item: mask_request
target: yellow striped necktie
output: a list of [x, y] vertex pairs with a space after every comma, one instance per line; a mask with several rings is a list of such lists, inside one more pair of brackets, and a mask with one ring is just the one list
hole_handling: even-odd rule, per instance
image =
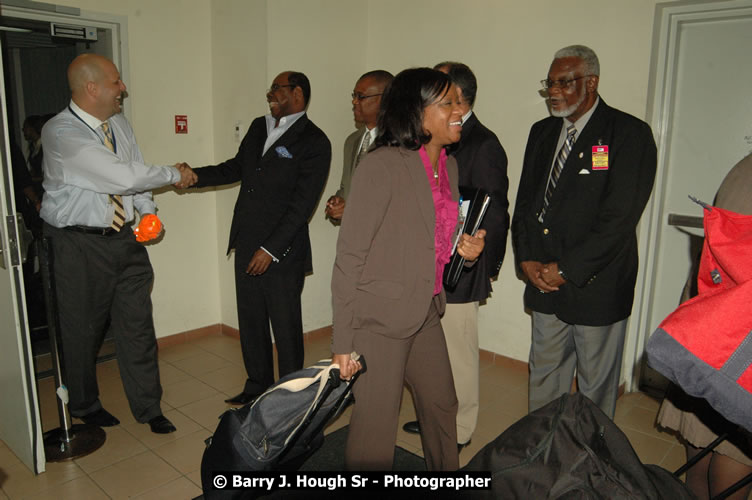
[[[110, 227], [116, 231], [120, 231], [124, 224], [126, 216], [121, 195], [116, 195], [110, 194], [109, 198], [114, 208], [114, 215]], [[113, 136], [108, 123], [104, 122], [101, 126], [104, 133], [104, 144], [110, 151], [114, 152]]]

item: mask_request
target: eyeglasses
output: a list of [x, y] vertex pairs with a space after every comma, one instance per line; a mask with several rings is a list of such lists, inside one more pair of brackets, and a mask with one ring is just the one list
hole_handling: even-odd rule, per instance
[[380, 96], [384, 93], [373, 94], [369, 95], [365, 95], [358, 93], [352, 93], [351, 96], [353, 100], [361, 101], [372, 97]]
[[589, 77], [594, 75], [583, 75], [585, 76], [576, 77], [572, 79], [564, 80], [557, 80], [555, 81], [548, 79], [541, 80], [540, 82], [544, 90], [547, 90], [551, 88], [568, 89], [573, 87], [574, 82], [580, 79]]
[[273, 93], [277, 91], [282, 88], [287, 87], [292, 88], [296, 87], [296, 85], [290, 84], [281, 84], [283, 85], [276, 84], [272, 84], [270, 88], [268, 90], [269, 93]]

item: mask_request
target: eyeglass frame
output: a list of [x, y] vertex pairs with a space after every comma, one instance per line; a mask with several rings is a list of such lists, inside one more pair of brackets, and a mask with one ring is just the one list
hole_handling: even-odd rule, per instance
[[291, 84], [281, 84], [283, 85], [276, 84], [272, 84], [269, 89], [267, 89], [268, 94], [269, 93], [273, 93], [281, 89], [286, 87], [293, 88], [297, 87], [297, 85]]
[[[567, 89], [572, 88], [572, 84], [576, 81], [585, 78], [590, 77], [595, 75], [588, 74], [570, 79], [566, 80], [558, 80], [554, 81], [547, 78], [540, 81], [544, 91], [552, 88]], [[547, 84], [551, 81], [551, 85]]]
[[383, 91], [382, 93], [373, 94], [369, 95], [364, 95], [357, 93], [353, 92], [351, 95], [352, 100], [362, 101], [369, 98], [383, 95]]

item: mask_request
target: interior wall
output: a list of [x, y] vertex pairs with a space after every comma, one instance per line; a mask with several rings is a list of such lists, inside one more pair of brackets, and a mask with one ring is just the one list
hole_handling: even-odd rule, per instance
[[332, 315], [330, 286], [338, 229], [325, 218], [324, 212], [326, 199], [338, 190], [341, 176], [344, 140], [355, 128], [352, 116], [351, 92], [358, 77], [366, 71], [367, 63], [364, 51], [366, 46], [368, 6], [366, 0], [268, 0], [268, 83], [283, 70], [295, 70], [305, 72], [311, 83], [312, 93], [308, 111], [309, 118], [326, 133], [332, 145], [332, 163], [327, 185], [309, 225], [313, 256], [313, 274], [306, 278], [302, 299], [304, 332], [331, 324]]
[[[146, 162], [153, 164], [174, 164], [183, 160], [195, 166], [205, 164], [214, 159], [214, 119], [211, 24], [211, 4], [206, 0], [56, 0], [57, 4], [81, 8], [83, 17], [89, 12], [121, 16], [127, 19], [127, 46], [129, 69], [125, 79], [129, 96], [130, 119]], [[218, 273], [216, 211], [217, 197], [213, 192], [201, 195], [176, 192], [171, 186], [154, 192], [159, 209], [158, 215], [165, 225], [165, 235], [158, 242], [147, 244], [155, 274], [152, 298], [157, 336], [162, 337], [219, 322], [220, 292]], [[175, 134], [174, 115], [188, 115], [188, 135]]]
[[[242, 139], [254, 117], [265, 114], [268, 110], [265, 99], [265, 90], [268, 86], [267, 67], [267, 10], [265, 1], [227, 0], [212, 0], [211, 5], [211, 57], [213, 80], [213, 95], [214, 137], [215, 153], [212, 162], [220, 162], [235, 155]], [[220, 298], [219, 316], [222, 323], [238, 328], [234, 283], [233, 254], [227, 257], [226, 253], [233, 211], [239, 188], [235, 185], [215, 189], [206, 189], [206, 194], [191, 196], [216, 196], [214, 220], [217, 230], [216, 248], [218, 263], [218, 282]]]
[[[241, 121], [243, 135], [253, 118], [267, 112], [264, 91], [276, 74], [289, 68], [305, 72], [312, 82], [311, 119], [330, 137], [333, 149], [332, 167], [323, 199], [336, 192], [342, 169], [342, 149], [345, 137], [353, 130], [350, 93], [359, 74], [378, 67], [392, 71], [454, 59], [470, 64], [479, 79], [479, 90], [475, 111], [484, 123], [497, 133], [509, 156], [510, 204], [514, 203], [529, 126], [547, 115], [545, 104], [537, 92], [557, 48], [580, 42], [594, 48], [601, 58], [600, 93], [609, 104], [644, 119], [646, 103], [655, 0], [582, 0], [566, 3], [543, 0], [469, 0], [460, 4], [447, 0], [251, 0], [120, 0], [60, 0], [60, 4], [128, 16], [132, 121], [146, 158], [153, 163], [186, 161], [196, 166], [223, 160], [235, 153], [234, 126]], [[168, 230], [163, 241], [149, 247], [157, 278], [153, 296], [159, 337], [220, 321], [237, 327], [231, 260], [224, 256], [237, 186], [204, 193], [176, 194], [170, 190], [156, 195]], [[522, 306], [523, 285], [514, 274], [510, 247], [492, 298], [480, 310], [480, 347], [518, 359], [526, 360], [530, 341], [530, 321]], [[325, 220], [321, 202], [310, 225], [315, 271], [306, 280], [303, 298], [304, 329], [310, 330], [331, 324], [330, 278], [338, 229]], [[173, 132], [173, 114], [189, 114], [189, 135], [177, 137]]]
[[[655, 1], [582, 0], [564, 3], [545, 0], [509, 1], [471, 0], [458, 5], [448, 0], [414, 0], [410, 2], [380, 0], [370, 3], [368, 37], [368, 67], [384, 67], [394, 72], [409, 66], [431, 65], [447, 59], [462, 61], [473, 69], [480, 85], [474, 110], [484, 124], [497, 134], [508, 155], [510, 216], [514, 206], [528, 133], [532, 124], [548, 115], [544, 100], [539, 96], [540, 80], [545, 78], [554, 53], [559, 48], [576, 43], [588, 45], [599, 55], [601, 66], [600, 91], [603, 99], [611, 105], [641, 118], [645, 119]], [[491, 298], [480, 309], [479, 327], [481, 348], [521, 360], [527, 360], [530, 343], [530, 316], [525, 313], [522, 300], [524, 285], [515, 275], [510, 236], [505, 260]]]

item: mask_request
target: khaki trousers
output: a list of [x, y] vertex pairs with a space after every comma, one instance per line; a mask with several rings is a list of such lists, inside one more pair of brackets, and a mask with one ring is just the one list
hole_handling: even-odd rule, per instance
[[457, 421], [457, 437], [458, 443], [467, 443], [471, 438], [477, 424], [479, 405], [479, 353], [478, 330], [478, 315], [479, 301], [467, 303], [446, 304], [446, 309], [441, 321], [454, 380], [454, 386], [458, 401]]

